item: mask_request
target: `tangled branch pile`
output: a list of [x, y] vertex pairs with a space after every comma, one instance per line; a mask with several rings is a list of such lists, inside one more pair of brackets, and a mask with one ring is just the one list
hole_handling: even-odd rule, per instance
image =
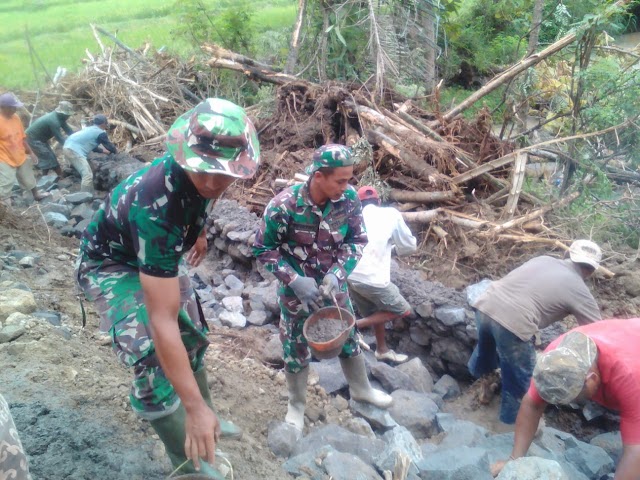
[[[425, 239], [431, 235], [446, 249], [448, 235], [453, 233], [486, 245], [499, 241], [540, 244], [562, 249], [569, 239], [545, 226], [542, 217], [555, 208], [568, 205], [580, 195], [574, 192], [555, 202], [544, 202], [523, 191], [524, 177], [529, 153], [544, 144], [519, 149], [493, 135], [491, 119], [487, 112], [480, 114], [472, 124], [458, 116], [428, 112], [390, 89], [385, 89], [375, 102], [368, 85], [330, 82], [320, 85], [277, 71], [268, 66], [215, 45], [207, 44], [202, 49], [211, 56], [208, 64], [213, 68], [225, 68], [239, 72], [258, 82], [268, 82], [278, 85], [275, 113], [259, 126], [261, 146], [270, 153], [256, 180], [245, 186], [241, 200], [259, 214], [279, 187], [304, 180], [302, 173], [315, 147], [328, 143], [346, 144], [356, 149], [368, 144], [370, 152], [354, 170], [361, 183], [377, 183], [383, 186], [388, 198], [396, 203], [407, 221], [424, 225], [426, 229]], [[554, 139], [543, 144], [559, 143], [566, 139]], [[424, 206], [437, 204], [428, 211]]]
[[[191, 63], [184, 63], [171, 56], [151, 51], [148, 47], [140, 53], [127, 47], [110, 34], [99, 27], [91, 26], [100, 50], [96, 55], [86, 50], [85, 68], [64, 85], [68, 92], [74, 97], [74, 101], [89, 115], [95, 112], [104, 112], [110, 119], [110, 123], [116, 127], [112, 137], [117, 143], [126, 144], [149, 140], [163, 136], [175, 118], [194, 106], [200, 99], [189, 90], [195, 76]], [[108, 46], [102, 42], [100, 34], [110, 39]]]

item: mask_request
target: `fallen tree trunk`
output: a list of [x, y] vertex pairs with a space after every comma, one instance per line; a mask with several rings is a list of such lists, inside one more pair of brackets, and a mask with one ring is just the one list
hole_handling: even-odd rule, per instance
[[439, 175], [436, 169], [425, 162], [412, 152], [404, 148], [400, 143], [377, 130], [365, 129], [364, 132], [369, 142], [381, 147], [391, 155], [399, 160], [414, 174], [419, 178], [430, 175]]
[[402, 212], [401, 214], [404, 220], [409, 223], [430, 223], [436, 220], [448, 221], [456, 225], [462, 226], [466, 228], [477, 229], [487, 225], [495, 225], [490, 222], [478, 219], [442, 208], [436, 208], [436, 209], [418, 212]]
[[409, 223], [429, 223], [435, 220], [442, 209], [438, 209], [416, 212], [402, 212], [401, 214], [404, 220]]
[[640, 174], [636, 172], [624, 170], [608, 165], [606, 167], [607, 172], [606, 173], [607, 177], [616, 182], [625, 183], [631, 183], [640, 184]]
[[290, 82], [299, 82], [313, 84], [294, 76], [276, 71], [273, 67], [259, 62], [255, 60], [228, 50], [214, 44], [205, 44], [200, 48], [213, 57], [206, 63], [213, 68], [224, 68], [239, 72], [256, 81], [264, 81], [279, 85], [283, 85]]
[[390, 192], [389, 198], [394, 201], [399, 202], [430, 203], [435, 203], [447, 201], [452, 201], [456, 199], [456, 194], [452, 191], [417, 192], [415, 191], [395, 190], [395, 189]]

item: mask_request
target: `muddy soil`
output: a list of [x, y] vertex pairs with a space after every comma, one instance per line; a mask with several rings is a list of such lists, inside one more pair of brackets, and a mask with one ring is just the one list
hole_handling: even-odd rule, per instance
[[[30, 461], [34, 478], [152, 480], [165, 478], [171, 470], [162, 445], [149, 425], [135, 416], [127, 403], [131, 373], [118, 364], [108, 343], [97, 331], [98, 319], [91, 305], [86, 303], [88, 322], [83, 330], [80, 307], [74, 292], [73, 269], [78, 243], [48, 228], [37, 208], [16, 211], [0, 220], [0, 256], [17, 249], [38, 255], [37, 267], [29, 269], [2, 269], [0, 279], [18, 281], [31, 286], [39, 309], [60, 312], [62, 316], [62, 328], [39, 325], [15, 341], [0, 346], [0, 390], [9, 402]], [[283, 419], [286, 412], [286, 390], [284, 374], [261, 363], [260, 354], [270, 335], [268, 329], [248, 328], [240, 331], [214, 326], [210, 334], [211, 346], [205, 359], [213, 400], [219, 415], [234, 421], [246, 432], [243, 441], [223, 441], [217, 446], [231, 462], [237, 480], [285, 480], [291, 477], [282, 470], [280, 461], [269, 450], [266, 439], [269, 421]], [[428, 250], [434, 261], [412, 258], [408, 265], [423, 270], [429, 280], [441, 281], [444, 285], [461, 287], [480, 278], [498, 278], [528, 258], [545, 251], [528, 249], [502, 251], [496, 248], [477, 251], [467, 246], [468, 256], [453, 260], [446, 256], [438, 258]], [[629, 293], [637, 281], [635, 274], [628, 273], [615, 280], [595, 279], [591, 286], [607, 317], [612, 313], [620, 316], [637, 314], [637, 299]], [[488, 405], [477, 404], [474, 386], [463, 385], [463, 396], [445, 404], [445, 410], [499, 432], [509, 428], [498, 423], [499, 396]], [[352, 417], [342, 403], [331, 400], [311, 379], [308, 391], [308, 410], [316, 423], [330, 422], [347, 426]], [[595, 420], [588, 424], [571, 411], [549, 409], [547, 422], [585, 439], [615, 424], [615, 419]], [[426, 295], [416, 284], [415, 295]]]
[[344, 320], [332, 318], [322, 318], [307, 328], [307, 337], [310, 341], [320, 343], [327, 342], [336, 338], [348, 327], [348, 323]]
[[[73, 272], [77, 240], [63, 237], [46, 227], [36, 208], [3, 218], [0, 224], [0, 254], [18, 249], [35, 253], [39, 258], [36, 268], [0, 271], [0, 278], [21, 282], [31, 287], [39, 309], [56, 311], [62, 313], [62, 328], [40, 323], [17, 340], [0, 346], [0, 388], [9, 403], [29, 459], [34, 479], [148, 480], [163, 479], [172, 471], [163, 447], [148, 423], [139, 419], [131, 410], [127, 399], [132, 373], [119, 365], [106, 340], [97, 332], [98, 319], [90, 304], [86, 304], [88, 320], [86, 328], [81, 327], [81, 310], [74, 293]], [[278, 480], [292, 478], [280, 468], [280, 461], [269, 451], [266, 441], [267, 426], [270, 420], [284, 418], [286, 411], [286, 392], [284, 376], [255, 359], [266, 334], [264, 330], [248, 329], [242, 333], [214, 327], [210, 335], [211, 345], [205, 358], [213, 400], [219, 415], [237, 423], [245, 432], [243, 441], [223, 441], [217, 446], [232, 463], [236, 479], [251, 480], [255, 479]], [[309, 389], [310, 406], [325, 402], [314, 389]]]

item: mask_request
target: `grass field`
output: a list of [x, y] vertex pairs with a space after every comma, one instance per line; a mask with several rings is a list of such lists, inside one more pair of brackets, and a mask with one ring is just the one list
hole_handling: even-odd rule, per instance
[[[28, 89], [36, 85], [25, 35], [27, 29], [34, 48], [49, 72], [53, 74], [59, 65], [73, 72], [82, 66], [82, 59], [86, 57], [85, 49], [95, 53], [98, 47], [90, 28], [90, 22], [99, 25], [111, 32], [117, 32], [118, 38], [135, 49], [147, 41], [157, 48], [164, 46], [170, 51], [185, 55], [193, 52], [193, 47], [185, 39], [173, 36], [172, 32], [180, 20], [176, 7], [177, 0], [1, 0], [0, 8], [0, 87]], [[295, 19], [297, 1], [293, 0], [253, 0], [248, 4], [255, 9], [252, 26], [258, 34], [291, 27]], [[211, 6], [228, 4], [231, 0], [207, 0], [206, 4]], [[105, 45], [110, 42], [103, 38]]]

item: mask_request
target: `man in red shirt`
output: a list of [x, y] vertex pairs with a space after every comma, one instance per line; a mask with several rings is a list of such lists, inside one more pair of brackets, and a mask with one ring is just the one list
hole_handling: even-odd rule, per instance
[[[537, 361], [530, 387], [521, 404], [516, 421], [514, 445], [510, 459], [516, 459], [526, 454], [534, 437], [538, 424], [547, 404], [563, 405], [580, 404], [590, 399], [607, 408], [618, 411], [621, 417], [621, 432], [624, 449], [623, 455], [617, 467], [615, 480], [640, 480], [640, 357], [638, 347], [640, 343], [640, 318], [626, 320], [609, 320], [578, 327], [552, 342]], [[502, 469], [506, 461], [492, 465], [492, 475], [497, 475]]]

